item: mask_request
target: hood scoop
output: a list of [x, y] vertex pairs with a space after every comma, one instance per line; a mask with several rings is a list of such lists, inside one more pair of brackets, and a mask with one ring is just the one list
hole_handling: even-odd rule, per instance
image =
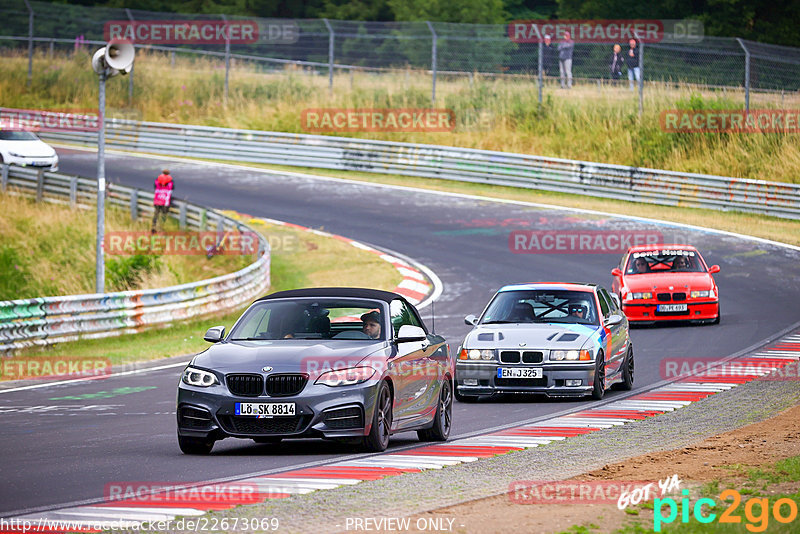
[[[491, 332], [485, 333], [479, 333], [477, 337], [477, 341], [495, 341], [495, 334]], [[504, 338], [502, 332], [497, 332], [497, 340], [503, 340]]]
[[559, 337], [557, 341], [560, 342], [569, 342], [574, 341], [580, 337], [579, 334], [573, 333], [565, 333]]

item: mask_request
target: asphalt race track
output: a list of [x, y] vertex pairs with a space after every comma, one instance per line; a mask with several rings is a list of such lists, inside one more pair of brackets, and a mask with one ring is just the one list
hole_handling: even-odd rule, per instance
[[[112, 182], [149, 189], [161, 168], [168, 167], [176, 181], [176, 196], [210, 206], [317, 228], [401, 253], [430, 267], [444, 283], [444, 292], [436, 304], [436, 331], [447, 338], [454, 352], [469, 328], [462, 321], [467, 313], [479, 313], [493, 293], [503, 284], [530, 281], [588, 281], [610, 286], [610, 273], [621, 254], [513, 254], [508, 246], [511, 230], [650, 230], [662, 232], [666, 241], [687, 240], [699, 248], [709, 264], [719, 264], [723, 270], [715, 276], [721, 291], [722, 323], [714, 326], [676, 326], [634, 329], [632, 334], [637, 358], [635, 390], [660, 381], [659, 362], [665, 358], [723, 357], [765, 341], [800, 321], [800, 252], [735, 237], [611, 217], [485, 201], [353, 183], [269, 174], [208, 165], [106, 154], [106, 174]], [[125, 481], [205, 481], [335, 459], [352, 453], [347, 447], [320, 441], [285, 441], [278, 447], [231, 439], [218, 442], [210, 457], [187, 457], [178, 450], [174, 415], [176, 388], [181, 366], [105, 379], [0, 394], [3, 426], [0, 467], [4, 480], [0, 494], [0, 517], [102, 497], [106, 483]], [[591, 401], [558, 400], [523, 397], [455, 405], [453, 437], [588, 405]], [[60, 149], [61, 172], [92, 177], [95, 172], [95, 153]], [[416, 433], [396, 435], [389, 447], [396, 448], [416, 444]], [[430, 328], [430, 306], [422, 311]], [[653, 218], [659, 218], [659, 208], [653, 207]], [[622, 394], [611, 390], [608, 399]]]

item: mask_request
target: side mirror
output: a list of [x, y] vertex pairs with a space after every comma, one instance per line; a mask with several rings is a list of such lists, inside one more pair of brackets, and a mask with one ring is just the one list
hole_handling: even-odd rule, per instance
[[719, 265], [713, 265], [708, 269], [708, 273], [711, 274], [717, 273], [721, 270]]
[[619, 277], [623, 276], [623, 272], [618, 268], [613, 268], [615, 269], [612, 269], [611, 273], [613, 276], [617, 276]]
[[410, 325], [402, 325], [395, 340], [395, 343], [418, 342], [426, 341], [427, 337], [424, 331], [421, 327]]
[[619, 324], [623, 321], [623, 317], [622, 316], [617, 314], [614, 314], [605, 319], [607, 320], [603, 323], [607, 326], [614, 326]]
[[476, 325], [478, 320], [476, 316], [472, 314], [468, 314], [464, 319], [465, 324], [470, 326], [474, 326]]
[[216, 343], [220, 341], [224, 338], [225, 330], [225, 326], [216, 326], [208, 329], [203, 338], [206, 342]]

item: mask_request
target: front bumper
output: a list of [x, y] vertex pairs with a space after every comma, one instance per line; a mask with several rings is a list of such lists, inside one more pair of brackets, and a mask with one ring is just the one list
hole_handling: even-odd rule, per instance
[[[592, 392], [595, 369], [595, 362], [544, 363], [538, 364], [502, 364], [495, 362], [480, 363], [456, 361], [456, 388], [459, 393], [465, 395], [489, 395], [495, 393], [541, 393], [551, 396], [583, 396]], [[500, 367], [511, 368], [541, 368], [543, 377], [532, 379], [498, 379], [498, 371]], [[565, 386], [565, 380], [580, 380], [581, 384], [577, 386]]]
[[677, 321], [712, 320], [716, 319], [719, 314], [719, 302], [716, 300], [707, 300], [705, 301], [692, 301], [680, 302], [687, 304], [687, 310], [682, 312], [662, 312], [658, 311], [658, 305], [667, 303], [658, 302], [654, 301], [650, 302], [623, 303], [622, 308], [629, 321], [634, 322]]
[[[379, 382], [373, 381], [353, 386], [331, 387], [309, 383], [299, 395], [284, 397], [271, 397], [264, 395], [256, 397], [234, 396], [222, 385], [203, 388], [189, 386], [181, 382], [178, 389], [177, 402], [178, 435], [190, 437], [221, 439], [226, 437], [249, 438], [271, 437], [294, 438], [344, 438], [361, 437], [369, 434]], [[261, 403], [276, 402], [296, 402], [296, 415], [289, 417], [271, 417], [235, 416], [235, 406], [237, 402]]]
[[38, 169], [40, 168], [47, 171], [55, 172], [59, 169], [57, 156], [49, 157], [20, 157], [8, 155], [8, 156], [4, 158], [7, 164]]

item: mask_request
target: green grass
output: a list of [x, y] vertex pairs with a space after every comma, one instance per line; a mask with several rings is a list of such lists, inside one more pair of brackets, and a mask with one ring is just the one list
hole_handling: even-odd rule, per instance
[[[464, 78], [444, 77], [437, 82], [437, 107], [454, 110], [457, 126], [452, 132], [340, 133], [336, 135], [489, 149], [556, 157], [797, 183], [800, 179], [800, 145], [795, 134], [678, 134], [661, 131], [660, 112], [669, 109], [742, 109], [744, 100], [741, 92], [654, 87], [647, 87], [644, 114], [639, 117], [637, 96], [624, 88], [583, 85], [567, 91], [547, 85], [543, 103], [539, 105], [534, 79], [475, 78], [472, 82]], [[146, 120], [275, 131], [303, 133], [302, 110], [313, 108], [430, 108], [430, 77], [422, 72], [336, 76], [332, 95], [327, 91], [327, 76], [310, 75], [293, 67], [266, 73], [247, 62], [237, 62], [230, 74], [230, 96], [223, 102], [224, 71], [220, 60], [177, 57], [175, 69], [164, 54], [137, 50], [134, 100], [127, 102], [128, 83], [119, 78], [110, 81], [107, 88], [110, 116], [120, 112]], [[0, 61], [0, 99], [5, 107], [91, 109], [97, 106], [97, 79], [88, 67], [89, 52], [83, 51], [76, 54], [36, 55], [32, 88], [26, 88], [27, 59], [23, 53], [7, 53]], [[800, 95], [793, 93], [785, 97], [758, 95], [757, 108], [797, 108]]]
[[[272, 241], [283, 245], [273, 247], [271, 259], [271, 285], [268, 292], [305, 287], [338, 285], [368, 287], [390, 290], [395, 288], [402, 278], [394, 268], [374, 254], [354, 247], [341, 241], [281, 226], [269, 225], [241, 218]], [[86, 358], [110, 358], [112, 365], [196, 353], [209, 346], [201, 337], [210, 326], [223, 325], [229, 330], [246, 306], [232, 312], [172, 323], [156, 329], [104, 339], [87, 339], [57, 344], [44, 348], [31, 348], [17, 351], [15, 358], [72, 356]], [[233, 212], [226, 212], [229, 216], [242, 218]]]

